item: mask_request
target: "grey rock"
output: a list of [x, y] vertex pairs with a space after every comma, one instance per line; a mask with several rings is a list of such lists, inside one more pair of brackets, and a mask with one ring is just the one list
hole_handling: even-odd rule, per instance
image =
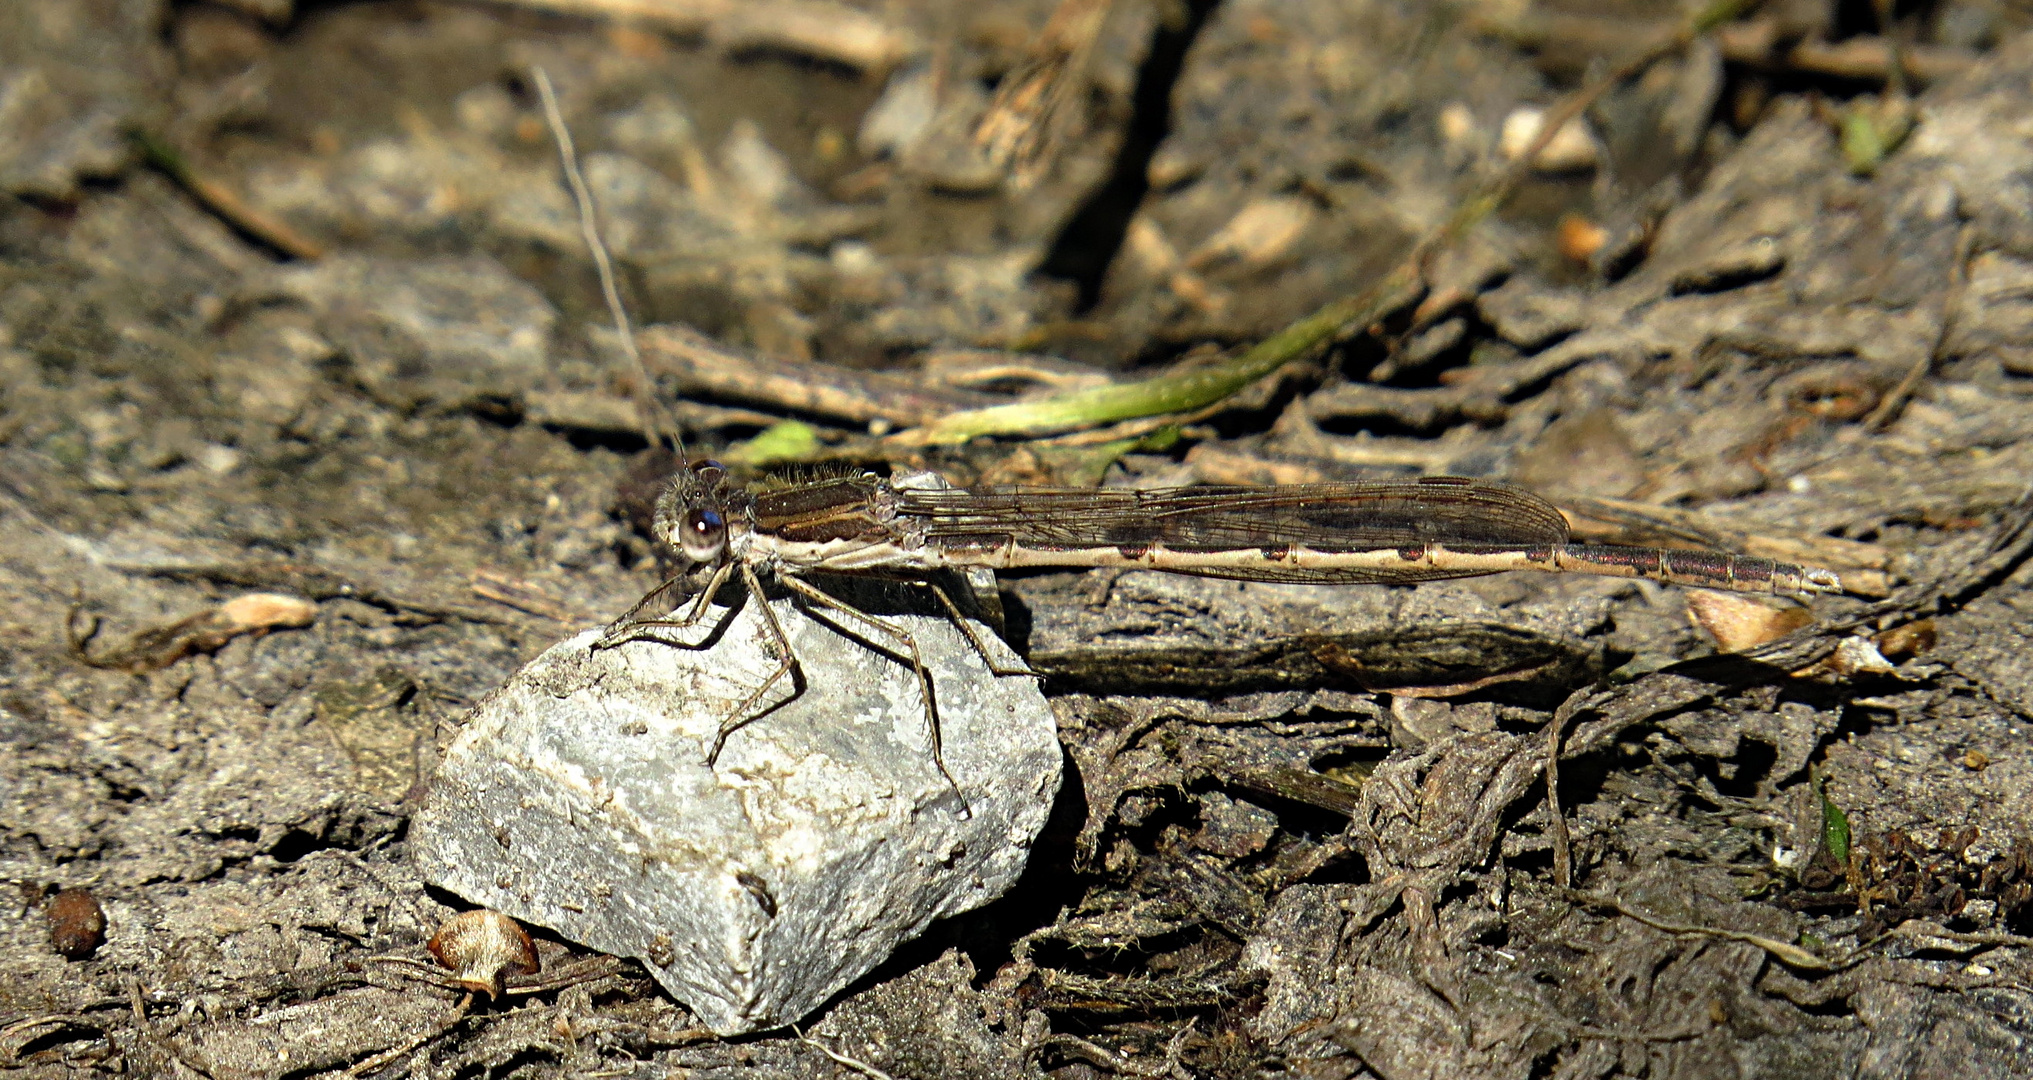
[[408, 406], [436, 400], [456, 404], [478, 397], [519, 395], [537, 382], [548, 368], [555, 311], [537, 290], [488, 257], [477, 255], [406, 260], [343, 255], [279, 273], [277, 291], [305, 302], [320, 313], [326, 331], [349, 355], [355, 376], [378, 398]]
[[786, 206], [813, 202], [814, 195], [797, 176], [788, 157], [769, 143], [759, 126], [748, 118], [738, 118], [719, 150], [721, 168], [733, 180], [744, 197], [765, 205]]
[[[966, 802], [935, 766], [917, 682], [907, 666], [778, 600], [773, 605], [808, 678], [802, 695], [779, 683], [763, 701], [783, 703], [733, 733], [714, 768], [704, 761], [716, 729], [775, 669], [755, 602], [743, 605], [715, 640], [703, 648], [646, 640], [592, 652], [592, 631], [551, 647], [481, 703], [440, 767], [413, 827], [415, 855], [427, 881], [610, 954], [641, 958], [654, 976], [714, 1031], [733, 1035], [796, 1022], [936, 919], [987, 903], [1016, 881], [1057, 790], [1062, 755], [1046, 700], [1029, 677], [995, 676], [948, 620], [920, 615], [888, 615], [914, 635], [934, 681], [945, 760]], [[1016, 667], [1015, 655], [983, 628], [979, 631], [1001, 667]]]
[[1590, 316], [1589, 297], [1577, 291], [1550, 289], [1519, 278], [1481, 295], [1477, 301], [1478, 313], [1493, 325], [1504, 339], [1525, 349], [1536, 349], [1585, 327]]
[[587, 155], [584, 167], [585, 180], [603, 214], [606, 240], [618, 258], [647, 265], [669, 262], [708, 263], [723, 259], [762, 256], [771, 246], [747, 235], [713, 205], [642, 162], [623, 154], [600, 152]]
[[158, 123], [164, 108], [167, 56], [158, 39], [165, 5], [158, 0], [12, 0], [0, 6], [0, 190], [65, 199], [76, 198], [80, 178], [114, 176], [133, 157], [126, 128]]
[[632, 101], [625, 110], [610, 114], [603, 121], [607, 144], [615, 150], [669, 175], [684, 175], [688, 157], [701, 153], [696, 126], [684, 104], [669, 94], [653, 93]]
[[2000, 252], [1984, 252], [1970, 261], [1968, 284], [1949, 330], [1951, 355], [1965, 356], [1993, 354], [2007, 371], [2020, 375], [2033, 374], [2033, 262]]
[[938, 105], [936, 78], [930, 65], [902, 67], [891, 76], [882, 96], [864, 114], [857, 138], [857, 148], [867, 157], [900, 156], [916, 145], [934, 119]]

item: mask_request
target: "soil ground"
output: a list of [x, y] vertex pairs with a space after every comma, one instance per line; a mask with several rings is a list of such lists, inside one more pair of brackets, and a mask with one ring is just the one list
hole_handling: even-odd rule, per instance
[[[0, 873], [21, 890], [0, 912], [0, 1074], [255, 1077], [847, 1076], [1872, 1077], [2033, 1075], [2033, 182], [2033, 18], [1998, 0], [1899, 3], [1805, 0], [1753, 4], [1616, 78], [1495, 213], [1428, 254], [1403, 296], [1240, 393], [1182, 415], [941, 448], [908, 438], [941, 413], [1218, 363], [1324, 304], [1372, 286], [1505, 170], [1531, 120], [1682, 26], [1667, 0], [1049, 0], [608, 4], [594, 0], [8, 0], [0, 16]], [[1024, 879], [1003, 901], [940, 924], [792, 1032], [714, 1040], [635, 966], [538, 933], [543, 972], [464, 1005], [423, 945], [464, 902], [418, 879], [405, 828], [466, 708], [549, 644], [618, 615], [660, 579], [644, 503], [668, 457], [649, 449], [636, 404], [647, 388], [695, 446], [752, 473], [811, 464], [934, 467], [961, 483], [1286, 483], [1454, 473], [1542, 490], [1588, 539], [1724, 548], [1837, 569], [1845, 594], [1746, 605], [1643, 581], [1518, 575], [1411, 586], [1250, 586], [1149, 574], [1029, 574], [1002, 582], [1010, 639], [1046, 676], [1070, 775]], [[553, 82], [644, 345], [647, 384], [618, 347], [531, 69]]]

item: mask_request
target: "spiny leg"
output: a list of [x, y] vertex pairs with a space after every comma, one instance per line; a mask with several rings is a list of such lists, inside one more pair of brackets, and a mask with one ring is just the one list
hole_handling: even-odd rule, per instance
[[641, 624], [640, 613], [662, 599], [687, 576], [688, 572], [673, 575], [645, 594], [622, 615], [610, 623], [593, 647], [597, 649], [609, 647], [627, 640], [626, 633]]
[[[756, 703], [762, 699], [778, 680], [790, 674], [793, 682], [793, 695], [779, 706], [801, 695], [806, 687], [802, 668], [757, 576], [752, 568], [744, 564], [739, 569], [751, 599], [757, 606], [780, 659], [779, 667], [720, 723], [707, 758], [708, 767], [714, 766], [728, 738], [735, 732], [775, 708], [751, 712]], [[786, 575], [779, 575], [779, 580], [790, 581]]]
[[676, 620], [665, 619], [647, 620], [641, 625], [687, 628], [697, 624], [703, 618], [713, 599], [720, 592], [735, 567], [731, 560], [718, 566], [693, 601], [689, 609]]
[[949, 769], [943, 755], [943, 743], [931, 677], [912, 634], [903, 628], [852, 606], [789, 574], [780, 574], [779, 579], [785, 586], [818, 607], [839, 613], [890, 636], [903, 644], [908, 653], [913, 672], [919, 682], [935, 765], [961, 801], [962, 816], [971, 816], [971, 807]]
[[683, 629], [696, 625], [704, 616], [712, 599], [724, 585], [733, 569], [733, 562], [725, 562], [715, 568], [705, 587], [695, 596], [686, 611], [675, 619], [667, 617], [639, 619], [637, 615], [685, 575], [674, 577], [647, 595], [621, 617], [611, 624], [593, 646], [596, 650], [639, 639], [639, 630], [652, 627]]
[[1019, 676], [1042, 679], [1043, 675], [1032, 669], [1019, 658], [1020, 667], [1012, 669], [1001, 667], [989, 651], [972, 622], [963, 615], [955, 602], [945, 590], [934, 581], [917, 582], [928, 588], [944, 607], [952, 623], [960, 630], [979, 657], [983, 660], [992, 674], [1001, 677]]

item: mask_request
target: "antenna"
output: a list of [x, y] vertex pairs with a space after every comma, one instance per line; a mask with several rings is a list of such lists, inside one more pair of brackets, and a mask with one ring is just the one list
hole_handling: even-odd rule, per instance
[[601, 233], [591, 193], [582, 176], [571, 137], [562, 117], [551, 82], [542, 66], [532, 65], [531, 72], [571, 190], [575, 200], [583, 238], [593, 260], [624, 353], [633, 370], [634, 398], [638, 421], [648, 445], [654, 448], [667, 442], [678, 454], [681, 469], [688, 465], [682, 437], [675, 425], [666, 425], [655, 398], [654, 389], [638, 349], [617, 286], [608, 250]]

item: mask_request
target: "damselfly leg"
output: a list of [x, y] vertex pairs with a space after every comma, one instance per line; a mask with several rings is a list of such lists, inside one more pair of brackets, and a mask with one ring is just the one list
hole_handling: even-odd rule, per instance
[[[951, 788], [961, 799], [963, 817], [971, 813], [966, 800], [944, 759], [941, 729], [932, 679], [924, 663], [914, 636], [906, 629], [878, 616], [870, 614], [832, 596], [794, 575], [779, 572], [778, 580], [808, 603], [824, 610], [835, 612], [886, 635], [903, 646], [919, 685], [934, 763]], [[981, 642], [972, 641], [978, 652], [982, 650]], [[942, 599], [950, 606], [951, 600], [942, 595]]]
[[[692, 596], [686, 611], [674, 618], [668, 615], [642, 619], [641, 613], [664, 599], [673, 587], [687, 580], [687, 573], [674, 576], [643, 597], [622, 616], [610, 624], [591, 647], [597, 651], [644, 637], [642, 630], [652, 628], [687, 629], [698, 624], [710, 606], [711, 600], [724, 586], [733, 569], [733, 563], [723, 563], [715, 568], [702, 589]], [[681, 644], [656, 637], [665, 644]]]
[[[699, 641], [691, 642], [645, 633], [653, 629], [690, 629], [703, 621], [713, 599], [738, 569], [747, 595], [756, 603], [769, 640], [767, 648], [779, 666], [719, 723], [705, 763], [714, 766], [728, 738], [739, 729], [802, 694], [804, 687], [802, 668], [753, 568], [729, 560], [716, 566], [702, 589], [692, 597], [683, 613], [675, 617], [641, 618], [640, 613], [660, 601], [685, 575], [672, 578], [648, 594], [620, 618], [616, 619], [590, 647], [595, 651], [642, 639], [668, 646], [693, 649], [709, 649], [718, 631]], [[792, 692], [785, 700], [769, 708], [757, 709], [757, 704], [787, 675], [793, 682]], [[735, 612], [730, 608], [725, 618], [732, 618]]]
[[[705, 761], [713, 767], [731, 735], [803, 694], [807, 684], [803, 666], [766, 594], [760, 575], [750, 565], [729, 560], [716, 567], [703, 588], [677, 617], [642, 618], [640, 614], [662, 600], [682, 576], [659, 586], [608, 627], [592, 647], [597, 650], [640, 639], [683, 648], [707, 648], [707, 642], [687, 642], [645, 632], [657, 628], [688, 629], [703, 621], [713, 599], [732, 575], [739, 572], [748, 599], [756, 603], [768, 639], [767, 647], [779, 665], [719, 723]], [[903, 627], [831, 596], [798, 576], [778, 571], [773, 576], [802, 607], [839, 615], [897, 644], [919, 687], [934, 763], [942, 777], [960, 798], [963, 815], [972, 812], [946, 762], [933, 682], [914, 635]], [[1039, 676], [1028, 669], [1011, 670], [999, 665], [948, 594], [934, 583], [920, 582], [930, 588], [973, 649], [995, 675]], [[792, 683], [791, 693], [781, 701], [759, 708], [772, 689], [788, 676]]]
[[937, 582], [925, 581], [919, 583], [931, 591], [946, 611], [952, 624], [962, 633], [974, 651], [983, 661], [993, 675], [1000, 677], [1028, 677], [1042, 680], [1044, 676], [1019, 660], [1021, 667], [1007, 668], [1001, 665], [991, 653], [970, 619], [965, 616], [950, 595]]
[[[750, 600], [758, 605], [762, 621], [770, 636], [772, 649], [779, 663], [775, 670], [719, 723], [706, 760], [708, 767], [715, 766], [728, 738], [741, 728], [802, 695], [806, 686], [803, 670], [754, 570], [742, 564], [740, 572]], [[755, 708], [776, 683], [787, 676], [792, 680], [791, 693], [784, 700], [766, 708]]]

